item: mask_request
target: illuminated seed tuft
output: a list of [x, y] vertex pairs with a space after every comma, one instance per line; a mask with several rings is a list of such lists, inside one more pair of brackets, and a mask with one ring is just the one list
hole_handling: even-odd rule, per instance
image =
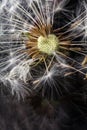
[[58, 42], [59, 44], [59, 40], [54, 34], [50, 34], [46, 37], [40, 36], [38, 39], [38, 44], [37, 44], [39, 51], [40, 51], [49, 55], [53, 53], [54, 52], [56, 51], [54, 50], [57, 50], [59, 46]]

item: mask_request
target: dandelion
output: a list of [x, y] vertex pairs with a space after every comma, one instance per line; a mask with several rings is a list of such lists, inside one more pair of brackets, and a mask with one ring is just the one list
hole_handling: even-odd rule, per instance
[[[85, 32], [85, 24], [87, 17], [86, 10], [83, 3], [82, 8], [83, 6], [84, 10], [80, 9], [76, 18], [72, 12], [72, 17], [68, 16], [69, 11], [65, 7], [67, 3], [67, 0], [57, 1], [59, 0], [27, 0], [23, 1], [19, 0], [18, 1], [14, 0], [10, 1], [8, 0], [4, 0], [1, 5], [0, 22], [0, 79], [6, 86], [10, 85], [11, 87], [12, 94], [17, 94], [19, 98], [22, 96], [22, 98], [30, 94], [34, 91], [42, 91], [43, 96], [46, 91], [51, 94], [52, 98], [54, 89], [58, 95], [62, 95], [61, 89], [60, 87], [56, 87], [56, 83], [54, 77], [63, 76], [63, 77], [68, 76], [77, 72], [81, 73], [85, 78], [87, 77], [84, 71], [86, 69], [87, 57], [86, 50], [87, 52], [87, 45], [84, 39]], [[62, 24], [59, 18], [55, 27], [56, 13], [59, 17], [62, 12], [63, 17]], [[70, 21], [63, 21], [67, 17]], [[73, 57], [78, 54], [80, 58]], [[58, 84], [61, 84], [59, 80], [58, 79]], [[80, 38], [82, 40], [76, 40]]]

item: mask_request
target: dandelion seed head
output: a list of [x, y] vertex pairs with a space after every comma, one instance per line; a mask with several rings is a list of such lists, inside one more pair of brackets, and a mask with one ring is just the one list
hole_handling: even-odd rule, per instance
[[[82, 42], [78, 44], [78, 43], [74, 41], [77, 38], [79, 38], [79, 35], [82, 36], [81, 33], [87, 28], [86, 21], [86, 17], [84, 17], [85, 12], [82, 15], [80, 9], [76, 18], [71, 15], [72, 19], [69, 20], [67, 24], [65, 19], [69, 18], [68, 11], [66, 11], [65, 7], [69, 0], [24, 0], [26, 1], [21, 0], [15, 1], [17, 0], [5, 0], [4, 5], [2, 1], [2, 8], [5, 7], [4, 13], [0, 13], [0, 34], [1, 35], [0, 40], [0, 46], [1, 44], [0, 51], [0, 75], [2, 75], [0, 80], [6, 81], [6, 84], [8, 81], [11, 85], [12, 93], [16, 93], [20, 95], [25, 96], [25, 93], [27, 93], [27, 86], [29, 86], [29, 88], [33, 92], [33, 88], [36, 90], [39, 82], [43, 82], [42, 84], [47, 82], [50, 87], [50, 88], [55, 87], [54, 83], [53, 81], [53, 86], [51, 85], [49, 81], [54, 80], [53, 77], [56, 77], [62, 75], [64, 76], [64, 71], [65, 73], [67, 69], [72, 69], [75, 71], [72, 73], [79, 72], [84, 75], [83, 69], [82, 63], [84, 63], [86, 63], [83, 58], [83, 62], [79, 62], [79, 59], [74, 59], [74, 57], [70, 57], [72, 53], [81, 55], [85, 58], [84, 50]], [[62, 13], [63, 20], [62, 19], [60, 23], [60, 16]], [[85, 21], [85, 27], [82, 26], [84, 21]], [[57, 16], [59, 16], [57, 20], [59, 21], [55, 21]], [[76, 67], [79, 66], [80, 70]], [[43, 88], [40, 85], [41, 89]], [[55, 23], [57, 23], [56, 27]], [[82, 27], [82, 29], [78, 29]], [[75, 68], [74, 66], [73, 64], [75, 64]], [[63, 21], [63, 25], [62, 24]]]

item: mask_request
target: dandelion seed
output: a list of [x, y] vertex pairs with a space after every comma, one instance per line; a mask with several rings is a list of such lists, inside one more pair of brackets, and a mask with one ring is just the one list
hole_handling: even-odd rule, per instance
[[[62, 26], [58, 25], [58, 27], [54, 28], [55, 21], [54, 21], [56, 12], [58, 16], [61, 11], [66, 18], [68, 10], [63, 7], [66, 5], [66, 0], [59, 1], [55, 0], [31, 0], [33, 1], [26, 0], [24, 4], [23, 1], [18, 0], [18, 1], [14, 0], [10, 1], [12, 2], [8, 1], [8, 6], [4, 1], [4, 5], [2, 2], [2, 7], [4, 7], [5, 11], [5, 12], [0, 14], [0, 20], [1, 18], [0, 27], [1, 32], [0, 41], [0, 54], [1, 52], [0, 61], [0, 65], [1, 81], [6, 81], [10, 82], [12, 90], [12, 94], [17, 93], [18, 97], [22, 96], [22, 97], [26, 95], [27, 89], [30, 90], [31, 91], [38, 89], [38, 85], [43, 82], [44, 84], [49, 81], [48, 86], [50, 86], [51, 90], [55, 89], [56, 91], [60, 91], [59, 88], [54, 87], [56, 83], [54, 82], [53, 75], [57, 75], [58, 76], [63, 74], [63, 76], [67, 76], [72, 73], [71, 72], [67, 73], [67, 69], [69, 71], [73, 70], [74, 72], [73, 73], [79, 72], [85, 76], [84, 68], [83, 64], [86, 64], [86, 59], [84, 59], [86, 56], [87, 47], [86, 42], [84, 45], [84, 41], [77, 41], [76, 39], [83, 36], [84, 38], [84, 29], [85, 27], [79, 30], [79, 28], [83, 26], [85, 21], [86, 21], [87, 17], [85, 14], [86, 13], [86, 9], [80, 14], [76, 18], [70, 19], [71, 21], [66, 24]], [[71, 53], [78, 54], [82, 57], [82, 60], [76, 59], [70, 56]], [[52, 72], [52, 69], [56, 70]], [[29, 85], [28, 88], [27, 88], [27, 84]], [[53, 86], [51, 85], [53, 81]], [[58, 66], [59, 67], [54, 67], [54, 66]], [[61, 92], [57, 92], [58, 94]], [[72, 65], [75, 64], [74, 66]]]

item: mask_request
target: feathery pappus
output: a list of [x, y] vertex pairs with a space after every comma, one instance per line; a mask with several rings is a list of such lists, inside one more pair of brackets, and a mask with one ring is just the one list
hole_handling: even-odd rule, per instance
[[[17, 94], [19, 100], [21, 96], [23, 99], [26, 95], [30, 95], [34, 92], [42, 91], [41, 92], [44, 97], [46, 92], [53, 97], [54, 90], [58, 96], [62, 95], [62, 91], [60, 85], [62, 84], [58, 78], [59, 76], [66, 77], [72, 75], [78, 72], [83, 75], [83, 80], [87, 78], [87, 70], [86, 72], [87, 64], [87, 41], [86, 43], [87, 35], [87, 11], [86, 2], [81, 3], [82, 8], [77, 11], [75, 15], [72, 11], [70, 12], [66, 8], [67, 0], [24, 0], [26, 1], [20, 0], [2, 0], [0, 7], [0, 81], [6, 86], [10, 86], [12, 94]], [[77, 54], [79, 58], [75, 58]], [[55, 79], [57, 79], [57, 84], [55, 80]], [[62, 18], [59, 17], [62, 15]]]

